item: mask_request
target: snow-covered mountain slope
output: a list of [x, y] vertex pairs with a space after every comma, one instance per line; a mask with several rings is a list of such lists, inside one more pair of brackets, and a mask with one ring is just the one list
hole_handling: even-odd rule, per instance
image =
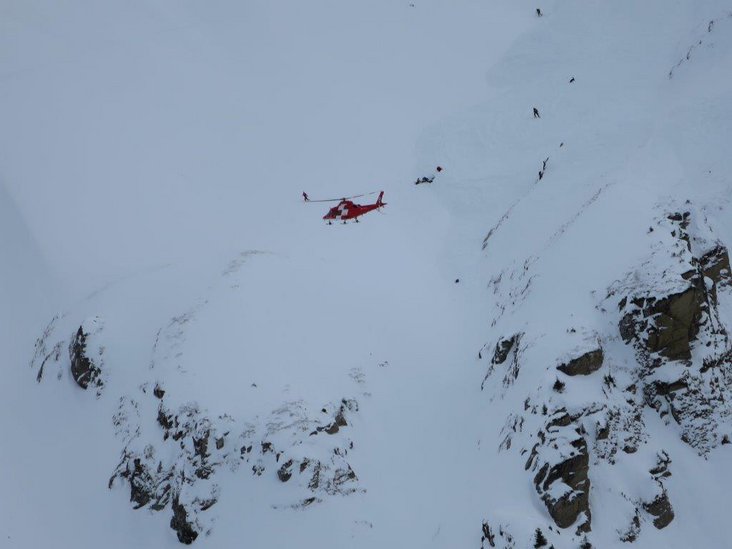
[[[120, 7], [76, 0], [68, 3], [26, 2], [0, 5], [1, 182], [3, 315], [7, 376], [2, 392], [2, 465], [15, 473], [0, 480], [3, 544], [9, 547], [178, 547], [180, 542], [210, 547], [378, 547], [541, 547], [616, 547], [725, 547], [725, 491], [729, 484], [732, 291], [727, 247], [731, 242], [729, 160], [732, 10], [725, 2], [550, 2], [537, 7], [505, 2], [219, 2], [132, 2]], [[384, 189], [387, 207], [356, 224], [327, 226], [320, 220], [329, 204], [301, 202], [300, 193], [329, 198]], [[439, 165], [444, 167], [431, 184], [413, 185]]]
[[[548, 13], [552, 22], [516, 47], [491, 74], [499, 83], [518, 72], [521, 86], [509, 83], [493, 103], [435, 132], [430, 151], [467, 170], [450, 174], [442, 190], [472, 196], [477, 218], [490, 211], [484, 234], [484, 261], [477, 265], [492, 297], [486, 313], [492, 327], [480, 354], [486, 375], [483, 387], [494, 414], [506, 420], [500, 436], [487, 433], [504, 457], [491, 456], [489, 468], [505, 472], [513, 486], [533, 485], [529, 512], [525, 493], [506, 487], [487, 495], [485, 536], [499, 546], [527, 546], [537, 527], [556, 546], [575, 546], [586, 540], [602, 548], [633, 540], [644, 546], [726, 546], [719, 503], [727, 486], [729, 417], [726, 408], [729, 388], [728, 291], [729, 269], [729, 159], [719, 141], [729, 128], [729, 80], [718, 73], [730, 60], [730, 13], [722, 4], [690, 7], [609, 5], [603, 7], [565, 3]], [[457, 239], [470, 233], [473, 219], [455, 232]], [[542, 118], [533, 120], [530, 105], [537, 106]], [[560, 38], [570, 36], [582, 44], [579, 48]]]

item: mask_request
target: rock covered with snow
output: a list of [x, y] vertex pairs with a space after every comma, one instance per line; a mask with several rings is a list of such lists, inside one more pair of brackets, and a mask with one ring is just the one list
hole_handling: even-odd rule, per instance
[[[68, 340], [61, 339], [51, 342], [60, 319], [57, 315], [49, 323], [42, 334], [36, 341], [34, 355], [31, 361], [31, 367], [36, 369], [36, 381], [41, 382], [48, 367], [56, 366], [56, 377], [61, 380], [66, 369], [80, 388], [86, 390], [90, 388], [96, 389], [97, 398], [101, 395], [108, 374], [104, 370], [104, 359], [105, 347], [102, 342], [103, 321], [98, 317], [92, 317], [86, 320], [79, 326]], [[67, 348], [67, 356], [63, 357], [63, 348]]]
[[[324, 441], [332, 450], [326, 459], [311, 456], [300, 448], [311, 436], [336, 434], [340, 427], [347, 426], [346, 414], [359, 410], [355, 400], [343, 400], [331, 421], [322, 411], [313, 419], [302, 402], [285, 403], [268, 417], [264, 423], [238, 422], [226, 414], [212, 419], [193, 402], [173, 410], [166, 406], [163, 389], [157, 384], [151, 395], [148, 387], [142, 387], [137, 399], [122, 397], [113, 422], [123, 446], [121, 461], [109, 480], [109, 488], [122, 481], [128, 486], [131, 501], [136, 509], [143, 508], [173, 512], [169, 523], [182, 543], [191, 543], [202, 533], [209, 532], [214, 522], [207, 511], [217, 503], [222, 485], [217, 480], [220, 468], [236, 472], [246, 465], [240, 474], [275, 477], [284, 484], [292, 479], [310, 495], [290, 504], [294, 507], [305, 507], [330, 495], [345, 495], [358, 491], [358, 478], [346, 459], [353, 442], [349, 439]], [[156, 419], [153, 412], [156, 403], [157, 409]]]
[[539, 441], [532, 449], [526, 464], [526, 469], [536, 473], [533, 480], [537, 492], [557, 526], [564, 528], [574, 525], [582, 514], [584, 518], [577, 527], [577, 533], [591, 530], [591, 514], [589, 505], [590, 481], [588, 476], [589, 464], [588, 446], [579, 428], [574, 425], [572, 419], [564, 409], [555, 411], [548, 419], [545, 428], [537, 433]]
[[[628, 499], [631, 520], [627, 526], [617, 524], [618, 540], [628, 542], [637, 540], [646, 517], [658, 530], [668, 527], [675, 519], [673, 499], [665, 486], [671, 474], [672, 457], [664, 450], [658, 452], [655, 465], [643, 472], [647, 451], [660, 436], [648, 428], [648, 412], [657, 413], [667, 427], [702, 457], [723, 443], [731, 423], [729, 403], [732, 392], [732, 365], [728, 328], [719, 309], [721, 300], [729, 299], [729, 273], [727, 251], [698, 212], [663, 213], [652, 226], [650, 243], [646, 259], [623, 279], [613, 283], [596, 309], [599, 318], [612, 317], [606, 333], [570, 328], [568, 335], [569, 350], [557, 356], [559, 377], [549, 378], [525, 398], [521, 409], [510, 415], [502, 432], [501, 450], [514, 450], [529, 456], [524, 467], [530, 473], [538, 499], [544, 504], [553, 523], [560, 528], [573, 528], [578, 544], [592, 529], [592, 518], [604, 510], [591, 509], [593, 469], [603, 462], [614, 466], [620, 461], [638, 470], [642, 495]], [[482, 386], [503, 387], [497, 394], [506, 399], [506, 379], [515, 380], [527, 367], [527, 348], [519, 353], [514, 337], [499, 339]], [[516, 365], [504, 366], [513, 349]], [[594, 386], [589, 398], [578, 392]], [[626, 347], [633, 349], [631, 360], [624, 356]], [[579, 384], [573, 379], [587, 376], [587, 381]], [[522, 338], [531, 338], [529, 331]]]
[[80, 387], [85, 390], [91, 387], [96, 387], [100, 392], [103, 386], [101, 363], [101, 359], [104, 351], [104, 347], [99, 347], [95, 357], [93, 353], [90, 357], [91, 348], [88, 349], [89, 344], [88, 340], [93, 333], [98, 331], [102, 328], [98, 324], [98, 320], [96, 318], [80, 326], [69, 345], [70, 370], [73, 378]]
[[[216, 516], [214, 512], [229, 475], [247, 475], [259, 482], [275, 481], [287, 486], [289, 495], [272, 506], [283, 509], [305, 509], [334, 496], [346, 496], [363, 491], [349, 456], [355, 445], [349, 422], [359, 411], [359, 401], [353, 397], [338, 397], [329, 402], [282, 397], [274, 408], [252, 407], [252, 415], [230, 414], [224, 410], [216, 413], [196, 399], [188, 399], [196, 392], [185, 381], [182, 351], [203, 308], [211, 300], [205, 300], [164, 322], [163, 326], [147, 334], [149, 363], [130, 365], [123, 357], [124, 351], [114, 333], [104, 329], [98, 315], [85, 320], [68, 338], [64, 337], [75, 316], [73, 311], [53, 318], [37, 341], [31, 365], [39, 383], [46, 381], [52, 371], [59, 382], [69, 376], [81, 389], [97, 389], [96, 414], [112, 409], [109, 417], [119, 449], [119, 461], [110, 471], [108, 489], [124, 489], [134, 509], [143, 509], [163, 515], [181, 543], [188, 544], [212, 533]], [[224, 272], [223, 279], [228, 285], [234, 271], [242, 266], [240, 256]], [[364, 375], [355, 369], [350, 376], [356, 387], [364, 383]], [[257, 383], [252, 383], [249, 390], [257, 390]]]
[[[636, 277], [610, 290], [613, 295], [623, 287], [625, 293], [618, 303], [621, 316], [619, 331], [624, 341], [634, 346], [640, 366], [639, 379], [646, 403], [664, 416], [670, 415], [682, 430], [682, 438], [704, 455], [721, 442], [722, 433], [718, 432], [720, 423], [725, 423], [730, 414], [727, 404], [728, 394], [732, 387], [731, 373], [732, 344], [728, 336], [728, 327], [722, 322], [718, 308], [718, 288], [728, 286], [730, 273], [726, 266], [727, 250], [722, 243], [704, 238], [711, 229], [703, 226], [687, 212], [669, 214], [657, 223], [658, 231], [671, 234], [669, 246], [657, 248], [645, 268], [646, 282], [639, 284]], [[648, 268], [652, 265], [658, 269], [655, 273]]]

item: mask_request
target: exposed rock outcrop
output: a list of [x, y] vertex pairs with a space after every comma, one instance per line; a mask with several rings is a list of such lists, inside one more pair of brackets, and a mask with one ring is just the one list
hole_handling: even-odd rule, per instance
[[[118, 384], [112, 384], [104, 363], [105, 351], [101, 319], [94, 317], [79, 324], [65, 316], [54, 317], [37, 340], [30, 365], [38, 382], [47, 380], [51, 369], [59, 381], [70, 374], [81, 389], [96, 389], [99, 398], [103, 387], [105, 404], [111, 399], [118, 402], [111, 421], [120, 447], [120, 459], [108, 482], [108, 489], [123, 489], [128, 495], [133, 508], [157, 512], [164, 516], [181, 543], [189, 544], [211, 532], [215, 515], [209, 511], [218, 504], [223, 473], [237, 473], [278, 480], [293, 488], [278, 494], [276, 507], [304, 509], [335, 495], [344, 496], [360, 491], [358, 476], [349, 462], [354, 443], [349, 436], [352, 416], [359, 411], [359, 402], [353, 398], [339, 398], [330, 402], [283, 401], [275, 410], [257, 410], [248, 417], [235, 418], [223, 413], [215, 415], [195, 401], [186, 401], [176, 389], [187, 384], [166, 383], [188, 373], [179, 368], [187, 328], [203, 306], [204, 300], [174, 318], [155, 333], [150, 364], [137, 365], [141, 377], [134, 385], [130, 376]], [[361, 368], [354, 368], [349, 375], [358, 386], [365, 383]], [[58, 333], [73, 333], [70, 339]], [[119, 391], [116, 396], [109, 393], [115, 389]]]
[[520, 337], [520, 334], [516, 334], [506, 339], [500, 339], [496, 344], [492, 360], [492, 364], [501, 364], [505, 362], [511, 350], [517, 343]]
[[88, 340], [94, 332], [98, 331], [100, 328], [98, 319], [92, 319], [80, 326], [75, 334], [71, 339], [69, 346], [70, 370], [73, 378], [80, 387], [85, 390], [91, 387], [101, 391], [104, 384], [102, 379], [101, 360], [101, 356], [103, 353], [103, 347], [97, 350], [96, 356], [92, 356], [88, 347]]
[[519, 359], [521, 350], [521, 345], [522, 333], [517, 333], [507, 338], [502, 338], [496, 343], [492, 359], [481, 387], [483, 388], [487, 379], [490, 377], [499, 366], [503, 368], [503, 387], [507, 389], [518, 377], [520, 369], [520, 363]]
[[346, 412], [349, 411], [353, 412], [358, 410], [358, 405], [356, 401], [343, 399], [333, 421], [328, 425], [319, 427], [310, 434], [313, 435], [322, 432], [333, 435], [339, 432], [340, 428], [348, 426], [348, 423], [346, 419]]
[[575, 524], [580, 516], [584, 518], [578, 525], [577, 532], [588, 532], [591, 527], [591, 516], [589, 504], [590, 480], [588, 475], [589, 469], [589, 455], [587, 443], [579, 429], [565, 409], [560, 409], [550, 416], [545, 428], [538, 433], [539, 442], [534, 446], [525, 467], [536, 472], [533, 480], [536, 490], [554, 521], [561, 528], [567, 528]]
[[702, 255], [699, 261], [703, 275], [713, 281], [715, 285], [720, 284], [729, 284], [732, 273], [730, 266], [730, 261], [727, 248], [718, 242], [713, 248]]
[[636, 341], [648, 354], [657, 353], [663, 357], [672, 360], [682, 360], [691, 358], [691, 343], [699, 332], [706, 296], [701, 279], [691, 274], [687, 287], [680, 292], [658, 298], [652, 295], [632, 298], [630, 302], [621, 302], [621, 307], [626, 311], [619, 325], [620, 334], [626, 342]]
[[[342, 399], [338, 405], [328, 404], [322, 410], [335, 410], [325, 421], [312, 419], [307, 409], [300, 403], [290, 403], [277, 410], [261, 425], [247, 424], [235, 443], [229, 441], [238, 425], [228, 416], [210, 417], [193, 402], [174, 409], [167, 406], [167, 392], [156, 384], [153, 390], [143, 387], [141, 400], [123, 398], [113, 419], [118, 435], [125, 443], [120, 463], [108, 483], [111, 489], [119, 479], [125, 481], [130, 491], [130, 499], [136, 509], [145, 507], [155, 511], [169, 509], [172, 514], [170, 524], [182, 543], [192, 543], [198, 536], [211, 528], [211, 520], [205, 512], [218, 502], [219, 489], [216, 479], [219, 468], [224, 466], [230, 470], [238, 470], [241, 464], [250, 463], [253, 476], [262, 476], [270, 470], [282, 483], [295, 481], [312, 493], [312, 497], [293, 503], [291, 507], [305, 507], [322, 500], [325, 495], [348, 494], [356, 491], [358, 478], [346, 458], [354, 443], [342, 437], [327, 437], [332, 448], [329, 459], [302, 458], [289, 455], [292, 444], [299, 446], [298, 439], [325, 434], [335, 435], [343, 427], [348, 425], [347, 415], [359, 408], [354, 399]], [[140, 412], [157, 403], [153, 429]]]
[[[231, 423], [224, 416], [214, 423], [193, 404], [184, 406], [174, 412], [165, 407], [164, 401], [160, 403], [157, 416], [157, 425], [162, 431], [162, 436], [148, 438], [145, 433], [153, 429], [146, 425], [140, 411], [153, 403], [124, 397], [114, 418], [117, 434], [126, 444], [119, 464], [109, 481], [109, 488], [113, 487], [117, 479], [125, 480], [129, 486], [130, 498], [136, 509], [146, 507], [154, 511], [162, 511], [169, 507], [172, 513], [170, 524], [182, 543], [192, 543], [200, 533], [206, 531], [211, 525], [201, 513], [214, 505], [218, 499], [219, 486], [211, 481], [217, 465], [230, 464], [233, 460], [221, 452], [211, 453], [217, 433]], [[142, 395], [145, 399], [151, 397], [146, 390]]]
[[[720, 415], [729, 415], [730, 411], [725, 395], [732, 386], [732, 344], [717, 311], [717, 289], [729, 282], [729, 261], [727, 249], [719, 242], [713, 241], [698, 228], [695, 233], [690, 230], [692, 220], [689, 212], [669, 214], [659, 224], [674, 236], [670, 248], [661, 248], [676, 260], [659, 273], [652, 273], [645, 284], [627, 284], [618, 305], [622, 316], [619, 325], [620, 334], [625, 341], [634, 345], [641, 365], [639, 380], [646, 404], [657, 410], [662, 417], [670, 417], [682, 427], [682, 439], [703, 454], [718, 444], [722, 436], [717, 431]], [[654, 264], [666, 265], [661, 257], [656, 259]]]
[[[103, 321], [98, 317], [92, 317], [81, 323], [78, 328], [74, 328], [70, 338], [64, 337], [56, 339], [55, 335], [62, 317], [56, 316], [47, 324], [42, 335], [36, 340], [34, 355], [31, 361], [31, 368], [37, 368], [36, 381], [40, 383], [44, 378], [49, 368], [55, 367], [56, 378], [60, 380], [69, 373], [79, 387], [85, 390], [94, 389], [98, 398], [101, 394], [105, 383], [106, 373], [104, 369], [104, 360], [105, 348], [100, 342], [99, 334], [103, 331]], [[63, 353], [64, 349], [68, 349], [68, 353]]]
[[[658, 452], [656, 463], [641, 480], [651, 451], [648, 443], [653, 435], [646, 423], [649, 410], [655, 410], [667, 425], [702, 456], [729, 440], [729, 422], [732, 417], [732, 346], [719, 309], [729, 303], [730, 266], [727, 248], [716, 239], [702, 216], [687, 211], [662, 215], [648, 233], [650, 253], [644, 262], [613, 285], [597, 308], [604, 317], [593, 326], [610, 325], [618, 328], [602, 333], [572, 327], [576, 319], [558, 337], [565, 338], [566, 352], [554, 358], [555, 367], [545, 366], [547, 357], [535, 348], [545, 334], [527, 333], [497, 340], [482, 389], [491, 375], [500, 372], [504, 378], [491, 386], [495, 394], [503, 398], [515, 387], [509, 374], [513, 362], [540, 374], [542, 362], [547, 373], [537, 376], [537, 387], [522, 398], [523, 408], [510, 411], [501, 433], [499, 451], [515, 450], [527, 456], [525, 467], [531, 474], [534, 490], [555, 524], [539, 525], [551, 544], [552, 526], [574, 529], [573, 546], [590, 544], [591, 513], [589, 493], [595, 482], [591, 472], [616, 463], [641, 470], [638, 484], [610, 488], [623, 518], [615, 528], [620, 542], [636, 541], [646, 523], [663, 529], [674, 520], [674, 507], [665, 483], [670, 474], [671, 457], [664, 451]], [[483, 545], [498, 540], [492, 529], [483, 531]], [[631, 347], [636, 360], [628, 356], [625, 344]], [[589, 375], [602, 369], [603, 375]]]
[[199, 534], [194, 527], [188, 520], [187, 512], [184, 506], [180, 504], [177, 498], [174, 498], [172, 505], [173, 515], [170, 522], [170, 527], [175, 530], [179, 541], [185, 544], [190, 544], [195, 541]]
[[671, 523], [674, 518], [674, 512], [665, 489], [654, 499], [648, 503], [644, 503], [643, 506], [646, 511], [654, 517], [653, 522], [654, 526], [659, 529], [663, 529]]
[[642, 361], [658, 367], [664, 360], [688, 360], [692, 358], [692, 344], [703, 330], [706, 336], [720, 336], [727, 351], [729, 347], [725, 330], [718, 319], [716, 287], [728, 283], [730, 275], [729, 260], [727, 248], [718, 242], [709, 243], [708, 239], [688, 232], [691, 221], [690, 212], [670, 214], [658, 224], [675, 237], [670, 246], [659, 250], [677, 261], [669, 263], [668, 259], [654, 257], [655, 261], [646, 264], [661, 272], [650, 272], [642, 284], [635, 279], [622, 290], [625, 295], [620, 300], [618, 306], [623, 316], [619, 324], [620, 334], [626, 343], [633, 343], [643, 355]]
[[515, 540], [513, 536], [509, 531], [508, 526], [503, 524], [498, 525], [497, 530], [491, 527], [488, 522], [484, 520], [481, 527], [481, 549], [487, 549], [488, 547], [500, 549], [515, 549]]
[[670, 468], [671, 460], [669, 456], [665, 451], [660, 451], [656, 457], [656, 465], [648, 471], [658, 486], [655, 497], [649, 501], [643, 502], [642, 505], [643, 509], [653, 517], [653, 523], [656, 528], [660, 529], [664, 528], [673, 521], [675, 515], [664, 484], [666, 479], [672, 475]]
[[598, 348], [587, 352], [578, 357], [558, 366], [557, 369], [569, 376], [584, 375], [588, 375], [598, 370], [602, 367], [604, 356], [602, 348]]

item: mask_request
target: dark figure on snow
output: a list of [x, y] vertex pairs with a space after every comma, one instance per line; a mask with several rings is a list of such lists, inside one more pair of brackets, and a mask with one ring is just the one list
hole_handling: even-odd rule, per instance
[[540, 118], [540, 115], [538, 110], [535, 106], [533, 109], [533, 114], [534, 118]]
[[538, 172], [538, 180], [541, 181], [543, 177], [544, 173], [543, 169]]
[[303, 192], [302, 195], [305, 202], [309, 201], [310, 200], [307, 194], [308, 193]]
[[540, 9], [538, 8], [536, 8], [536, 13], [538, 17], [542, 17], [543, 14], [542, 13]]
[[[434, 180], [436, 176], [434, 173], [431, 177], [423, 177], [419, 178], [415, 181], [415, 185], [418, 185], [424, 183], [432, 183]], [[439, 173], [444, 169], [440, 166], [437, 166], [435, 170], [438, 174]]]
[[573, 83], [575, 82], [575, 78], [574, 77], [570, 77], [572, 78], [569, 81], [569, 83]]
[[545, 171], [549, 158], [548, 156], [544, 161], [543, 159], [542, 167], [542, 171]]

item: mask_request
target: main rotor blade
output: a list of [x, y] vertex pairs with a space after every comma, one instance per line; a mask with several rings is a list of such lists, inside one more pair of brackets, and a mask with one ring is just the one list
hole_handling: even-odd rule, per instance
[[367, 193], [360, 194], [334, 199], [321, 199], [315, 200], [311, 199], [306, 202], [339, 202], [345, 200], [376, 194], [379, 191], [374, 191]]

